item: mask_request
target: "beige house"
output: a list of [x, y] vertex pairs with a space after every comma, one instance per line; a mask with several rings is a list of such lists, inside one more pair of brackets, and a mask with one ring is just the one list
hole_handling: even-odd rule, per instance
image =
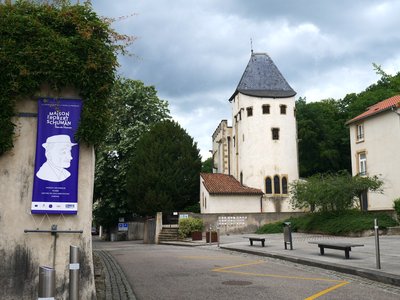
[[371, 192], [365, 193], [362, 198], [361, 205], [363, 210], [382, 210], [393, 209], [393, 200], [400, 197], [400, 156], [398, 155], [400, 147], [400, 95], [395, 96], [380, 102], [370, 107], [363, 113], [347, 122], [350, 130], [350, 135], [352, 166], [352, 171], [353, 175], [359, 174], [371, 176], [378, 175], [384, 182], [384, 193], [382, 194]]
[[[229, 175], [245, 188], [252, 188], [260, 191], [264, 194], [261, 200], [258, 195], [247, 196], [247, 203], [258, 202], [258, 212], [285, 212], [292, 211], [289, 201], [289, 182], [299, 179], [298, 170], [297, 132], [295, 112], [295, 97], [296, 93], [288, 84], [270, 57], [265, 53], [252, 53], [249, 62], [234, 93], [229, 99], [232, 109], [232, 126], [228, 126], [227, 120], [222, 120], [213, 134], [213, 149], [214, 173]], [[218, 211], [227, 212], [233, 209], [238, 212], [245, 212], [246, 206], [238, 208], [238, 201], [231, 199], [222, 200], [210, 194], [208, 199], [209, 209], [202, 206], [201, 213], [215, 213], [214, 207], [218, 207]], [[221, 191], [226, 182], [216, 175], [214, 182], [221, 185]], [[207, 190], [202, 181], [202, 189]], [[221, 203], [219, 205], [213, 204], [215, 202]]]

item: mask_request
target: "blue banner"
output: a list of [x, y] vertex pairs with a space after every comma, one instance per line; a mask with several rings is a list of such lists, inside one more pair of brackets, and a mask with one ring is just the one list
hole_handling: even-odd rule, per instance
[[74, 136], [79, 124], [82, 105], [82, 100], [43, 98], [38, 100], [38, 119], [35, 164], [32, 203], [31, 212], [35, 214], [76, 214], [78, 206], [78, 177], [79, 155], [79, 145], [74, 141]]

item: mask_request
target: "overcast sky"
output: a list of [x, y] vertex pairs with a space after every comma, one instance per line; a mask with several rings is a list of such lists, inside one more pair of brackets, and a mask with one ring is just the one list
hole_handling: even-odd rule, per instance
[[125, 77], [142, 81], [147, 85], [154, 85], [160, 98], [168, 101], [172, 116], [197, 141], [203, 159], [209, 158], [212, 145], [211, 136], [221, 120], [226, 118], [231, 125], [231, 109], [228, 100], [235, 90], [249, 60], [251, 52], [250, 38], [254, 52], [264, 52], [268, 53], [290, 85], [297, 93], [296, 97], [306, 97], [308, 102], [329, 98], [339, 99], [352, 92], [359, 92], [379, 79], [371, 64], [378, 63], [388, 74], [395, 74], [400, 71], [400, 1], [368, 0], [335, 0], [329, 1], [311, 0], [92, 0], [93, 9], [101, 16], [112, 17], [131, 16], [113, 23], [114, 29], [123, 34], [133, 35], [138, 38], [130, 48], [133, 56], [120, 58], [120, 73]]

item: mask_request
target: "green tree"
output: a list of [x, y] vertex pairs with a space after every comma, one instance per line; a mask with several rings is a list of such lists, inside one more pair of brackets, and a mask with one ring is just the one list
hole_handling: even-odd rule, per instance
[[105, 226], [111, 226], [118, 222], [118, 217], [129, 217], [131, 214], [127, 204], [126, 181], [126, 175], [132, 160], [136, 154], [136, 144], [139, 139], [152, 125], [166, 119], [170, 118], [167, 102], [159, 99], [155, 88], [151, 86], [145, 86], [142, 82], [133, 80], [120, 78], [114, 86], [111, 98], [112, 98], [110, 110], [112, 113], [111, 118], [113, 121], [105, 140], [96, 151], [96, 165], [94, 199], [95, 199], [94, 210], [94, 217], [96, 222]]
[[381, 187], [383, 183], [377, 176], [369, 177], [356, 176], [352, 177], [351, 174], [346, 171], [341, 171], [336, 173], [322, 174], [317, 174], [310, 177], [305, 180], [298, 180], [291, 184], [291, 203], [293, 208], [308, 209], [311, 211], [341, 211], [352, 208], [360, 199], [361, 193], [367, 190], [371, 191], [382, 192]]
[[296, 103], [296, 113], [298, 130], [299, 146], [299, 154], [300, 176], [306, 177], [316, 173], [335, 172], [344, 169], [350, 170], [351, 166], [350, 161], [349, 132], [345, 125], [346, 120], [345, 115], [341, 112], [337, 101], [333, 99], [329, 99], [316, 102], [306, 103], [305, 98], [300, 98]]
[[98, 145], [103, 139], [110, 121], [108, 111], [110, 94], [115, 78], [115, 73], [118, 66], [117, 53], [125, 53], [126, 48], [134, 38], [116, 33], [110, 26], [110, 22], [99, 17], [92, 9], [90, 3], [72, 5], [66, 0], [57, 1], [7, 1], [5, 5], [0, 2], [0, 155], [12, 148], [15, 125], [12, 121], [15, 111], [15, 103], [22, 98], [37, 97], [42, 85], [46, 84], [57, 93], [66, 86], [76, 88], [84, 102], [79, 128], [76, 137], [79, 142], [84, 142], [91, 145]]
[[367, 108], [381, 101], [391, 97], [395, 95], [400, 94], [400, 72], [393, 76], [385, 73], [379, 65], [373, 64], [375, 70], [377, 74], [382, 77], [375, 83], [366, 88], [366, 89], [358, 94], [354, 93], [350, 93], [346, 95], [343, 99], [339, 100], [339, 103], [346, 115], [347, 120], [349, 120], [364, 112]]
[[206, 173], [213, 173], [213, 158], [211, 157], [202, 162], [202, 167], [201, 172]]
[[131, 162], [130, 169], [127, 175], [127, 187], [129, 198], [129, 203], [132, 210], [138, 214], [147, 216], [154, 215], [157, 211], [166, 212], [179, 211], [198, 202], [199, 192], [199, 175], [201, 168], [201, 159], [197, 145], [193, 140], [179, 124], [173, 121], [168, 120], [154, 125], [149, 132], [145, 133], [137, 143], [135, 156]]

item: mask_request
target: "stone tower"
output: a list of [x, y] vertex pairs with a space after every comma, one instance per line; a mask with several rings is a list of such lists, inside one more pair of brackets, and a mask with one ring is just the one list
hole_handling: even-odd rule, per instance
[[[229, 173], [235, 177], [244, 186], [260, 189], [264, 192], [263, 201], [263, 210], [271, 212], [290, 211], [292, 210], [289, 204], [289, 182], [299, 179], [298, 170], [297, 132], [295, 109], [295, 98], [296, 92], [292, 89], [269, 56], [264, 53], [252, 53], [250, 60], [235, 91], [229, 100], [232, 104], [232, 126], [230, 136], [222, 141], [230, 143], [228, 157]], [[217, 149], [216, 154], [221, 156]]]

